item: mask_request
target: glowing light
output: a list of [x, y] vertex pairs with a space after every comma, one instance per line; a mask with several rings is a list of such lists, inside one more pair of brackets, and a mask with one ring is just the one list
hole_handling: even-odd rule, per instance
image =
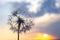
[[46, 38], [48, 37], [48, 34], [43, 34], [43, 37]]
[[48, 40], [53, 39], [55, 38], [51, 35], [44, 33], [38, 33], [34, 40]]

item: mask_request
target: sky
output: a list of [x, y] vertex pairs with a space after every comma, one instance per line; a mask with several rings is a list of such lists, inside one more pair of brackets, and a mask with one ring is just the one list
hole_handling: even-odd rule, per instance
[[17, 33], [15, 32], [14, 34], [13, 31], [9, 30], [10, 26], [7, 24], [8, 20], [8, 14], [9, 16], [12, 12], [14, 10], [18, 8], [20, 8], [26, 12], [27, 13], [22, 13], [22, 15], [26, 15], [25, 16], [30, 14], [31, 15], [33, 19], [32, 19], [34, 24], [31, 30], [26, 33], [21, 33], [20, 35], [20, 39], [23, 40], [34, 40], [32, 39], [37, 40], [41, 38], [42, 38], [43, 34], [48, 34], [51, 39], [55, 39], [60, 38], [60, 30], [59, 32], [60, 28], [60, 0], [0, 0], [0, 40], [17, 40]]

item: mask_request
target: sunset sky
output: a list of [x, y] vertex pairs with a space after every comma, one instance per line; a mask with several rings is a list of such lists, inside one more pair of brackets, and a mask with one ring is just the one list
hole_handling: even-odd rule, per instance
[[13, 10], [19, 7], [25, 11], [27, 13], [23, 13], [26, 15], [30, 14], [33, 18], [32, 20], [33, 20], [34, 25], [33, 25], [31, 30], [26, 33], [21, 33], [20, 36], [20, 40], [43, 40], [47, 39], [45, 40], [54, 39], [60, 38], [60, 0], [0, 0], [0, 40], [17, 40], [17, 33], [15, 32], [14, 34], [12, 30], [9, 30], [10, 26], [7, 24], [8, 20], [8, 15], [10, 15]]

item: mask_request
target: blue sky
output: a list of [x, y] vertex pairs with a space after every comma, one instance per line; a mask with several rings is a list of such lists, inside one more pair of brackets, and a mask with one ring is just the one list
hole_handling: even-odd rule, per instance
[[[60, 0], [5, 0], [4, 2], [3, 0], [0, 0], [0, 29], [2, 27], [6, 29], [10, 27], [7, 27], [7, 24], [6, 23], [7, 23], [8, 15], [11, 14], [12, 11], [17, 8], [19, 7], [26, 12], [25, 15], [31, 14], [32, 15], [32, 17], [35, 17], [33, 18], [33, 21], [35, 25], [34, 25], [34, 27], [32, 27], [33, 29], [31, 29], [32, 30], [32, 33], [36, 33], [37, 32], [37, 33], [47, 33], [56, 36], [57, 38], [60, 38], [60, 31], [59, 30], [60, 30]], [[4, 27], [3, 25], [5, 25]], [[2, 28], [1, 30], [3, 30]], [[24, 14], [23, 14], [24, 15]], [[7, 27], [7, 28], [6, 27]], [[1, 31], [0, 31], [1, 32]]]

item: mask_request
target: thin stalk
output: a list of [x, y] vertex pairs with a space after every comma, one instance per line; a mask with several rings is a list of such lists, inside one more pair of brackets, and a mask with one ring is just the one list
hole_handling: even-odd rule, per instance
[[20, 24], [18, 26], [18, 40], [19, 40], [19, 34]]

